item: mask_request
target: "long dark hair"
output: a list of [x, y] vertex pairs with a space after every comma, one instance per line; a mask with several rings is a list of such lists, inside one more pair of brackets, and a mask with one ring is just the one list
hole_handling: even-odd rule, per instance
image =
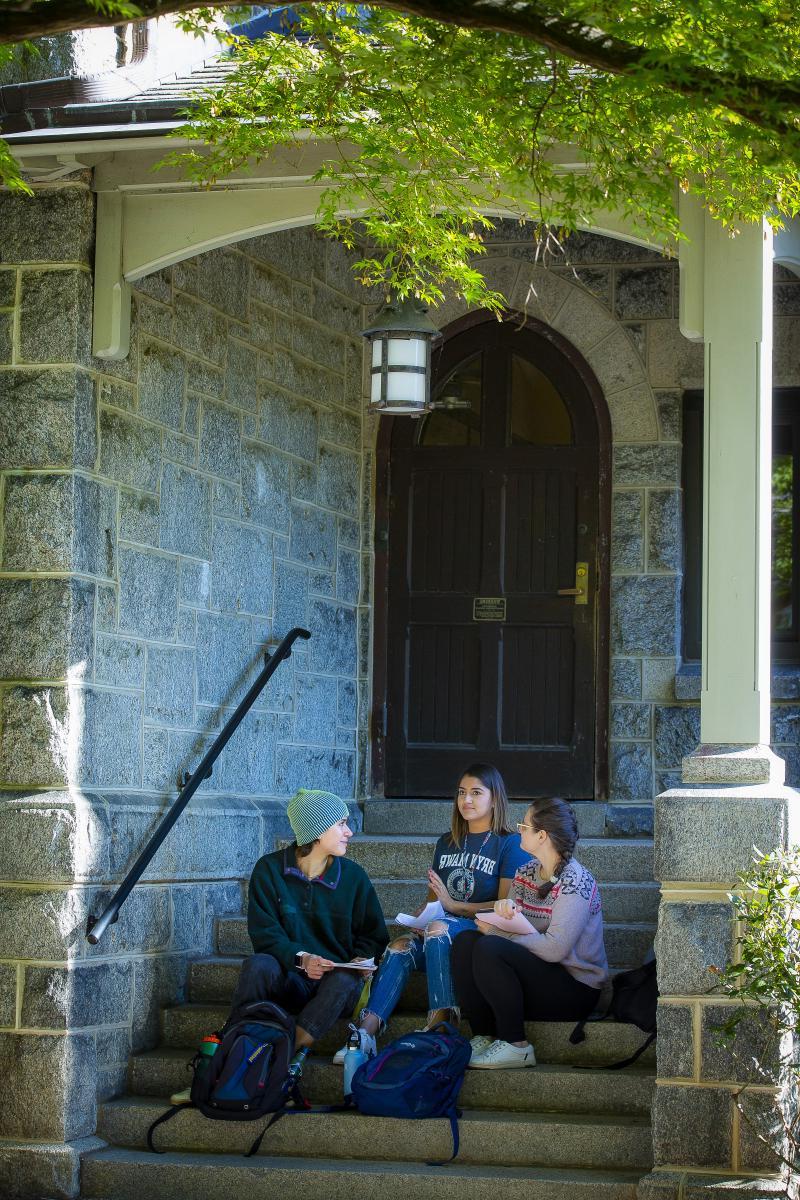
[[[559, 879], [572, 858], [578, 838], [578, 829], [576, 815], [571, 805], [559, 797], [533, 799], [526, 813], [526, 823], [532, 826], [537, 831], [544, 830], [549, 836], [560, 858], [554, 873], [555, 880]], [[539, 896], [543, 898], [548, 895], [554, 885], [552, 879], [538, 886]]]
[[467, 776], [477, 778], [489, 790], [492, 801], [492, 816], [491, 833], [506, 835], [513, 832], [506, 788], [500, 772], [493, 765], [482, 763], [474, 763], [465, 768], [461, 773], [456, 787], [451, 818], [450, 834], [452, 843], [460, 849], [469, 830], [468, 823], [460, 813], [458, 805], [458, 789], [463, 779]]

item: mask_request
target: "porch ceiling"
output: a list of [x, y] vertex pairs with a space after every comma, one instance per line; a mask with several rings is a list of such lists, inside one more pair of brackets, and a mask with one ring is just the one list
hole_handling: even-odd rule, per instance
[[[114, 137], [70, 138], [63, 133], [59, 141], [35, 135], [12, 137], [13, 151], [30, 177], [43, 181], [61, 176], [69, 169], [92, 168], [98, 200], [95, 278], [94, 355], [111, 359], [124, 359], [128, 350], [130, 315], [130, 283], [183, 260], [221, 246], [287, 228], [313, 224], [324, 185], [313, 178], [323, 165], [343, 149], [313, 138], [311, 134], [226, 178], [224, 182], [207, 188], [187, 179], [177, 167], [156, 168], [166, 154], [190, 143], [165, 135], [131, 138], [121, 129]], [[599, 211], [581, 225], [586, 231], [631, 241], [660, 250], [664, 247], [644, 240], [632, 221], [623, 212]], [[555, 147], [550, 155], [565, 173], [585, 168], [572, 146]], [[502, 208], [486, 206], [489, 216], [518, 216]], [[357, 208], [341, 215], [357, 216], [361, 210]], [[536, 204], [529, 204], [531, 217], [536, 216]]]
[[[130, 127], [107, 137], [76, 138], [77, 131], [53, 131], [11, 136], [14, 151], [31, 179], [55, 179], [71, 169], [92, 167], [98, 200], [95, 278], [94, 355], [119, 360], [128, 354], [130, 318], [130, 283], [171, 265], [218, 247], [287, 228], [313, 224], [324, 186], [314, 178], [324, 163], [342, 149], [308, 135], [231, 175], [222, 183], [203, 188], [174, 167], [157, 168], [166, 154], [190, 143], [164, 134], [136, 137]], [[697, 199], [676, 195], [685, 240], [680, 247], [680, 328], [690, 340], [703, 340], [704, 282], [704, 212]], [[665, 246], [644, 241], [630, 218], [623, 212], [599, 211], [581, 225], [585, 231], [619, 238], [663, 251]], [[800, 237], [794, 223], [775, 238], [775, 261], [800, 272]], [[551, 156], [565, 173], [585, 168], [573, 146], [554, 147]], [[503, 217], [513, 215], [501, 208], [487, 206], [487, 214]], [[358, 207], [341, 215], [358, 216]], [[530, 203], [530, 214], [536, 216], [536, 204]], [[345, 147], [355, 155], [357, 146]]]

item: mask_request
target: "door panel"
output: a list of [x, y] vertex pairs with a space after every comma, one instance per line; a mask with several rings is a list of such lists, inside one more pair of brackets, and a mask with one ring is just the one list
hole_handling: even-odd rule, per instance
[[501, 650], [502, 659], [501, 738], [503, 748], [522, 747], [557, 747], [569, 749], [574, 728], [574, 633], [572, 625], [556, 625], [509, 627], [504, 628]]
[[479, 587], [483, 538], [483, 495], [480, 478], [466, 470], [414, 469], [411, 476], [411, 493], [409, 499], [411, 518], [408, 561], [409, 590], [412, 595], [474, 592]]
[[[453, 338], [442, 353], [437, 375], [454, 395], [470, 394], [472, 409], [431, 415], [429, 423], [398, 420], [389, 458], [386, 795], [425, 797], [451, 794], [460, 771], [470, 760], [487, 759], [500, 768], [512, 796], [525, 797], [549, 792], [577, 799], [594, 795], [594, 759], [599, 503], [598, 433], [592, 403], [577, 373], [545, 338], [495, 323]], [[558, 591], [575, 587], [576, 561], [589, 563], [589, 602], [583, 606]]]
[[548, 470], [531, 469], [506, 475], [504, 514], [504, 576], [505, 592], [554, 594], [561, 587], [570, 587], [574, 584], [576, 483], [573, 470], [555, 467]]
[[408, 670], [407, 745], [475, 745], [478, 739], [480, 716], [480, 639], [472, 626], [439, 625], [411, 625], [408, 638]]

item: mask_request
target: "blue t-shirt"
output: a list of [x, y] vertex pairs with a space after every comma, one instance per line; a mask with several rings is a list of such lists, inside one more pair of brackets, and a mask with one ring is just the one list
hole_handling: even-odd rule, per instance
[[521, 848], [520, 837], [517, 833], [503, 835], [491, 833], [468, 833], [460, 848], [453, 844], [449, 833], [443, 835], [437, 840], [433, 860], [433, 869], [443, 880], [450, 896], [456, 901], [478, 903], [494, 901], [498, 896], [500, 878], [513, 879], [518, 868], [530, 861], [530, 855]]

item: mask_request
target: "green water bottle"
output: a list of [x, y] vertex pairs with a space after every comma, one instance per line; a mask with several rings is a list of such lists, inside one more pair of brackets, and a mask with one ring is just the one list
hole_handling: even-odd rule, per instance
[[202, 1077], [206, 1072], [210, 1063], [211, 1058], [214, 1056], [221, 1041], [220, 1037], [216, 1034], [204, 1035], [201, 1043], [196, 1070], [197, 1074]]

